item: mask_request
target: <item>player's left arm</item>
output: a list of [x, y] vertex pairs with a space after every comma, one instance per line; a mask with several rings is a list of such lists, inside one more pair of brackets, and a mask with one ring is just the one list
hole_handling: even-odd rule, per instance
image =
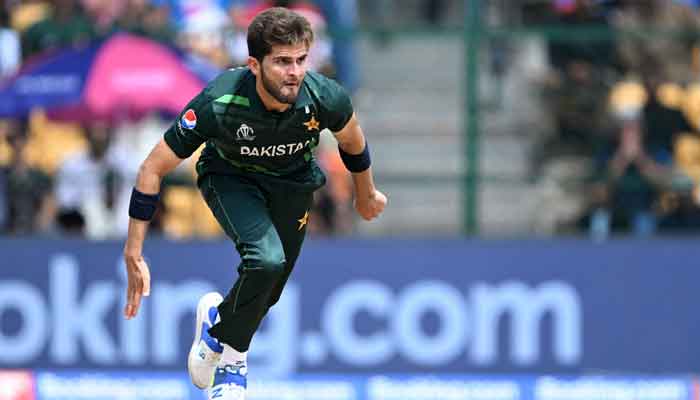
[[339, 144], [339, 148], [343, 161], [352, 174], [355, 194], [355, 208], [362, 218], [369, 221], [378, 216], [385, 208], [387, 201], [387, 197], [375, 187], [373, 179], [372, 170], [370, 165], [369, 150], [362, 130], [354, 112], [352, 116], [342, 129], [334, 134]]

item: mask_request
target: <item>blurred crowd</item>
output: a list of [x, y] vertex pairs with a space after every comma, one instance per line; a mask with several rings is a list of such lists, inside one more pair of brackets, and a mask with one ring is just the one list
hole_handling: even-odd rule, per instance
[[576, 165], [580, 175], [570, 177], [583, 180], [581, 185], [569, 181], [563, 184], [578, 188], [579, 201], [573, 209], [560, 211], [558, 231], [586, 232], [598, 240], [618, 232], [644, 237], [660, 232], [680, 233], [700, 230], [700, 16], [698, 1], [648, 0], [553, 0], [537, 4], [530, 23], [570, 28], [573, 33], [548, 36], [547, 46], [550, 70], [540, 87], [553, 123], [552, 132], [539, 147], [538, 165], [543, 170], [552, 170], [553, 166]]
[[[619, 231], [645, 237], [660, 232], [700, 232], [700, 0], [521, 0], [525, 24], [559, 28], [546, 36], [548, 71], [538, 83], [552, 128], [537, 147], [536, 165], [540, 175], [559, 175], [561, 194], [545, 206], [550, 233], [586, 233], [599, 240]], [[245, 30], [255, 14], [268, 6], [287, 6], [307, 16], [318, 39], [311, 51], [311, 68], [338, 79], [352, 94], [360, 88], [357, 61], [351, 31], [357, 27], [359, 11], [375, 26], [396, 26], [402, 3], [392, 0], [279, 0], [0, 0], [0, 81], [8, 79], [41, 54], [127, 32], [178, 48], [193, 59], [200, 59], [219, 70], [244, 63], [247, 56]], [[102, 121], [56, 122], [39, 109], [28, 116], [0, 122], [0, 226], [2, 233], [16, 235], [79, 235], [91, 238], [119, 237], [126, 233], [128, 198], [141, 159], [171, 122], [156, 115], [116, 125]], [[222, 234], [194, 187], [193, 163], [186, 163], [164, 182], [163, 205], [152, 226], [170, 237], [215, 236]], [[324, 136], [317, 158], [331, 179], [318, 196], [310, 230], [316, 234], [344, 234], [353, 231], [350, 183], [331, 138]], [[455, 9], [456, 0], [411, 1], [421, 16], [415, 22], [438, 26], [446, 21], [463, 20], [446, 12]], [[508, 53], [506, 44], [494, 38], [492, 68], [496, 74], [508, 73]], [[515, 2], [491, 0], [509, 10]], [[568, 196], [574, 201], [558, 201]]]
[[[245, 64], [247, 53], [245, 32], [255, 13], [272, 6], [287, 6], [306, 16], [315, 32], [316, 40], [310, 54], [310, 68], [338, 79], [352, 92], [357, 88], [353, 49], [345, 35], [332, 40], [326, 30], [330, 21], [336, 26], [354, 27], [353, 1], [331, 0], [303, 1], [223, 0], [0, 0], [0, 85], [44, 54], [87, 45], [117, 33], [126, 32], [177, 48], [188, 56], [202, 61], [218, 70]], [[37, 109], [30, 114], [0, 121], [0, 233], [8, 235], [74, 236], [99, 239], [120, 237], [126, 235], [128, 200], [140, 163], [171, 122], [156, 114], [134, 121], [107, 122], [98, 120], [58, 121], [48, 118], [44, 110]], [[163, 183], [162, 206], [152, 224], [152, 229], [174, 238], [218, 236], [222, 233], [195, 189], [193, 162], [187, 161]], [[312, 234], [343, 234], [352, 231], [350, 181], [331, 138], [325, 137], [316, 157], [330, 178], [328, 185], [317, 194], [311, 226]]]

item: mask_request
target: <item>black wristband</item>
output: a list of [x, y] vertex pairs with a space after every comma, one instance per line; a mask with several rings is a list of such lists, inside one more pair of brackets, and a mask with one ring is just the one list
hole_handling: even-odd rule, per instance
[[345, 166], [350, 172], [357, 173], [362, 172], [368, 169], [371, 165], [371, 161], [369, 151], [369, 146], [366, 140], [365, 142], [365, 146], [362, 152], [358, 154], [350, 154], [346, 152], [339, 146], [339, 152], [342, 160]]
[[135, 188], [133, 188], [130, 201], [129, 210], [129, 216], [136, 219], [144, 221], [150, 221], [152, 218], [157, 208], [159, 201], [159, 194], [146, 194], [139, 191]]

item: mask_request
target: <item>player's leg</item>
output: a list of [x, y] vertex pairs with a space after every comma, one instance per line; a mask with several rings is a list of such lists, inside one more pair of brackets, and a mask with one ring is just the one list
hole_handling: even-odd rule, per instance
[[245, 356], [253, 335], [267, 310], [267, 306], [270, 295], [277, 281], [283, 276], [285, 259], [282, 244], [270, 217], [266, 197], [256, 184], [242, 177], [210, 175], [200, 180], [200, 188], [208, 205], [225, 232], [234, 242], [241, 257], [241, 262], [238, 268], [239, 277], [218, 308], [220, 319], [208, 332], [222, 344], [224, 348], [221, 359], [214, 375], [214, 380], [210, 392], [212, 397], [231, 398], [240, 398], [246, 384]]
[[305, 236], [308, 224], [308, 220], [313, 200], [313, 192], [305, 192], [287, 191], [285, 192], [278, 192], [271, 196], [270, 209], [270, 215], [282, 242], [286, 260], [284, 273], [275, 285], [270, 296], [268, 303], [268, 308], [273, 306], [279, 299], [286, 283], [289, 278], [301, 249]]
[[265, 196], [255, 183], [233, 176], [214, 176], [205, 177], [202, 187], [205, 198], [214, 215], [226, 233], [234, 242], [241, 257], [241, 262], [238, 267], [239, 277], [218, 308], [221, 321], [209, 330], [212, 336], [241, 352], [247, 351], [253, 335], [266, 311], [266, 304], [274, 285], [283, 274], [284, 270], [285, 258], [281, 241], [270, 216]]

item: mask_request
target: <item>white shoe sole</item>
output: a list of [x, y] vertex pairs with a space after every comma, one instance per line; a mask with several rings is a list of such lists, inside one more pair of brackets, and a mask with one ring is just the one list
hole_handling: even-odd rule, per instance
[[196, 311], [196, 321], [194, 338], [188, 356], [188, 370], [192, 383], [197, 387], [201, 389], [205, 389], [209, 386], [211, 382], [198, 382], [198, 381], [193, 374], [192, 360], [198, 357], [197, 353], [199, 348], [199, 343], [201, 339], [201, 328], [204, 320], [208, 318], [209, 309], [213, 306], [217, 306], [223, 301], [223, 297], [218, 292], [211, 292], [203, 296], [199, 302]]

